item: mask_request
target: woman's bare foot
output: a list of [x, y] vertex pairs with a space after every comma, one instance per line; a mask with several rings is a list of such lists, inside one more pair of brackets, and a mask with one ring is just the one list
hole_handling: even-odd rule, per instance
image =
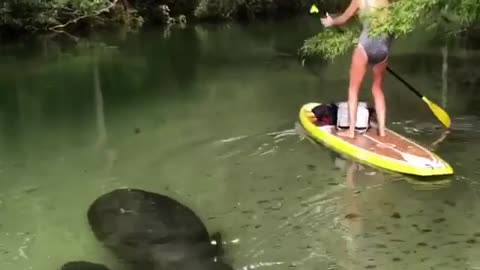
[[385, 131], [385, 129], [383, 128], [379, 128], [378, 131], [378, 135], [381, 137], [385, 137], [386, 136]]
[[353, 130], [347, 130], [345, 131], [340, 131], [336, 133], [338, 136], [352, 138], [352, 139], [355, 138], [355, 131]]

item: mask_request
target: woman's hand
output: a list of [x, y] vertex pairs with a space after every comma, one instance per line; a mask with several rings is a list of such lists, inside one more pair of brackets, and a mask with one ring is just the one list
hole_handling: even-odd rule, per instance
[[333, 25], [334, 24], [333, 19], [327, 12], [326, 17], [322, 18], [321, 17], [321, 21], [324, 26], [325, 27], [329, 27]]

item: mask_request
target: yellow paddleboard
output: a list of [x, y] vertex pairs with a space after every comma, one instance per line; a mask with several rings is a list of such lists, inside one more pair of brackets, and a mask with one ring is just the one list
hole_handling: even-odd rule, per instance
[[357, 133], [354, 139], [343, 137], [336, 134], [337, 128], [333, 125], [325, 125], [321, 126], [317, 125], [316, 118], [311, 110], [322, 103], [307, 103], [300, 108], [299, 116], [301, 124], [309, 136], [331, 149], [367, 165], [401, 173], [422, 176], [448, 175], [453, 174], [453, 169], [448, 163], [427, 149], [399, 134], [387, 129], [385, 138], [377, 135], [376, 129], [372, 128], [362, 134]]

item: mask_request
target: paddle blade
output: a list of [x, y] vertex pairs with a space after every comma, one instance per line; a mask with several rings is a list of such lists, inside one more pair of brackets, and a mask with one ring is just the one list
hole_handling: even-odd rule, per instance
[[319, 13], [319, 9], [317, 8], [315, 4], [313, 4], [310, 9], [310, 13]]
[[427, 98], [426, 97], [422, 97], [422, 99], [429, 107], [433, 113], [442, 123], [445, 127], [450, 128], [451, 122], [451, 120], [448, 114], [440, 107], [436, 104], [432, 102]]

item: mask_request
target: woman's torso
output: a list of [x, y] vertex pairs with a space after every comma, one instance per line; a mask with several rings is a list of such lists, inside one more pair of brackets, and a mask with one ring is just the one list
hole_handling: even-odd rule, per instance
[[384, 60], [388, 55], [392, 37], [390, 34], [386, 34], [374, 37], [370, 35], [369, 30], [370, 26], [367, 18], [369, 13], [373, 12], [373, 11], [382, 13], [374, 15], [380, 15], [380, 20], [376, 20], [375, 24], [376, 23], [382, 23], [382, 16], [384, 19], [387, 14], [385, 10], [381, 10], [382, 8], [387, 7], [389, 3], [388, 0], [357, 0], [360, 1], [360, 7], [359, 16], [363, 23], [363, 29], [359, 37], [359, 44], [363, 47], [367, 54], [370, 62], [375, 64], [380, 62]]
[[359, 11], [359, 16], [363, 23], [364, 32], [368, 32], [368, 21], [366, 18], [370, 13], [375, 12], [381, 12], [380, 16], [385, 17], [386, 15], [386, 10], [380, 10], [389, 6], [389, 0], [356, 0], [359, 1], [360, 6]]
[[384, 8], [388, 6], [389, 4], [389, 0], [358, 0], [359, 2], [360, 9], [361, 11], [365, 10], [366, 11], [370, 10], [372, 8]]

